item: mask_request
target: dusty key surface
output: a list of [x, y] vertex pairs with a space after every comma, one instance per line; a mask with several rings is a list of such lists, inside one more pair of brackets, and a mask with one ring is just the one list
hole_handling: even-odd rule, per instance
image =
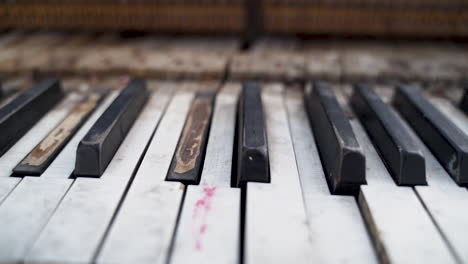
[[237, 133], [237, 164], [236, 175], [234, 185], [239, 186], [243, 183], [250, 181], [255, 182], [270, 182], [267, 142], [265, 124], [265, 120], [261, 95], [260, 83], [254, 82], [244, 82], [238, 108]]
[[456, 263], [454, 258], [447, 244], [416, 194], [413, 188], [397, 186], [392, 179], [362, 126], [357, 120], [352, 120], [351, 123], [358, 139], [362, 145], [367, 158], [367, 185], [361, 186], [359, 197], [359, 205], [373, 238], [381, 262], [386, 263]]
[[63, 101], [56, 106], [48, 113], [11, 148], [0, 158], [0, 205], [20, 181], [21, 178], [9, 177], [12, 173], [14, 166], [20, 162], [22, 158], [30, 152], [32, 146], [40, 142], [49, 132], [55, 126], [62, 120], [73, 107], [81, 97], [79, 95], [72, 93], [66, 97]]
[[[8, 221], [9, 229], [0, 229], [0, 247], [6, 250], [0, 251], [0, 262], [20, 262], [27, 250], [34, 241], [41, 229], [53, 213], [55, 209], [74, 180], [68, 178], [71, 174], [74, 167], [74, 163], [69, 161], [74, 160], [74, 156], [78, 143], [100, 114], [99, 111], [103, 112], [107, 105], [101, 105], [91, 117], [67, 144], [54, 161], [40, 177], [24, 177], [15, 189], [10, 194], [0, 207], [0, 224], [3, 221]], [[35, 141], [36, 143], [48, 135], [44, 132], [37, 128], [44, 120], [49, 119], [48, 123], [55, 124], [62, 120], [67, 119], [65, 114], [72, 115], [74, 107], [80, 102], [78, 98], [72, 105], [69, 95], [59, 106], [65, 103], [64, 107], [68, 108], [62, 116], [50, 116], [58, 111], [53, 109], [29, 132], [34, 131], [36, 135], [44, 135]], [[14, 150], [19, 143], [28, 137], [29, 133], [10, 150]], [[47, 131], [53, 130], [53, 125]], [[112, 100], [106, 100], [107, 104]], [[8, 151], [4, 157], [10, 154]], [[10, 219], [16, 219], [13, 223]]]
[[388, 167], [396, 183], [400, 185], [426, 185], [425, 170], [425, 161], [421, 151], [415, 144], [414, 139], [404, 127], [395, 112], [389, 105], [385, 104], [373, 90], [371, 86], [366, 84], [357, 84], [354, 88], [354, 92], [351, 98], [351, 102], [354, 110], [360, 119], [371, 139], [385, 161], [386, 166]]
[[177, 150], [173, 158], [166, 180], [173, 181], [179, 181], [188, 184], [198, 184], [203, 163], [210, 126], [215, 94], [210, 92], [211, 93], [200, 93], [195, 96], [180, 139]]
[[104, 94], [95, 93], [90, 95], [74, 108], [70, 114], [55, 128], [50, 132], [48, 136], [44, 139], [15, 167], [13, 171], [15, 175], [39, 176], [44, 172], [49, 165], [68, 142], [75, 133], [87, 119], [99, 103], [103, 95]]
[[79, 176], [100, 177], [109, 164], [120, 145], [144, 106], [148, 98], [148, 94], [145, 81], [138, 79], [133, 79], [103, 114], [90, 130], [80, 143], [77, 150], [76, 168], [74, 172], [75, 176]]
[[149, 98], [148, 102], [120, 147], [105, 173], [101, 178], [76, 178], [67, 193], [60, 202], [54, 213], [47, 223], [39, 236], [26, 255], [26, 262], [35, 263], [39, 262], [82, 263], [92, 262], [100, 244], [103, 239], [124, 194], [127, 185], [150, 139], [166, 106], [169, 96], [162, 96], [158, 91]]
[[177, 90], [166, 110], [149, 146], [124, 201], [104, 242], [103, 246], [96, 259], [96, 263], [167, 263], [173, 233], [176, 225], [181, 203], [185, 190], [184, 186], [178, 182], [165, 181], [166, 176], [181, 133], [194, 95], [192, 92], [181, 90], [177, 91], [178, 85], [174, 85], [167, 90]]
[[171, 258], [171, 264], [198, 263], [239, 263], [240, 234], [241, 208], [241, 189], [231, 187], [232, 152], [235, 146], [234, 142], [237, 102], [239, 92], [241, 87], [239, 83], [227, 83], [217, 96], [204, 164], [200, 184], [187, 186], [176, 231], [174, 237], [174, 243]]
[[371, 240], [360, 212], [355, 198], [351, 196], [343, 196], [331, 195], [327, 184], [312, 130], [309, 125], [303, 102], [303, 92], [290, 86], [285, 97], [288, 113], [288, 118], [301, 185], [304, 201], [309, 223], [309, 229], [313, 235], [312, 242], [312, 257], [309, 263], [329, 263], [333, 264], [346, 263], [378, 263]]
[[418, 91], [413, 87], [405, 85], [400, 85], [397, 89], [396, 93], [393, 99], [393, 104], [396, 108], [418, 134], [419, 136], [449, 173], [458, 184], [463, 185], [468, 184], [468, 137], [445, 116], [437, 109]]
[[336, 194], [346, 194], [355, 193], [361, 184], [365, 184], [365, 159], [360, 146], [349, 123], [348, 118], [340, 106], [330, 86], [324, 82], [317, 82], [310, 86], [306, 87], [305, 94], [305, 103], [307, 107], [310, 122], [312, 126], [322, 162], [324, 166], [327, 178], [328, 184], [332, 192]]
[[[468, 202], [468, 193], [464, 187], [459, 187], [453, 179], [452, 179], [430, 151], [423, 143], [420, 138], [415, 137], [418, 145], [419, 143], [426, 159], [427, 180], [428, 186], [417, 186], [415, 189], [422, 202], [445, 238], [449, 246], [451, 247], [460, 263], [464, 263], [468, 261], [468, 244], [465, 242], [468, 235], [468, 229], [464, 228], [468, 220], [468, 211], [463, 209]], [[458, 109], [451, 103], [446, 100], [444, 105], [449, 106], [454, 110]], [[415, 134], [415, 132], [409, 128], [410, 132]], [[406, 122], [405, 127], [410, 127]]]
[[[63, 93], [59, 81], [56, 79], [47, 79], [37, 83], [30, 88], [26, 90], [16, 98], [0, 109], [0, 129], [1, 133], [0, 140], [0, 156], [2, 155], [24, 135], [36, 122], [57, 103], [63, 98]], [[17, 121], [21, 119], [21, 123]]]
[[271, 183], [265, 183], [247, 182], [247, 189], [245, 215], [244, 264], [266, 263], [310, 263], [312, 251], [312, 235], [309, 230], [305, 207], [292, 143], [282, 93], [283, 86], [279, 84], [273, 84], [262, 91], [262, 98], [265, 108], [265, 116], [268, 139], [268, 143], [271, 174]]

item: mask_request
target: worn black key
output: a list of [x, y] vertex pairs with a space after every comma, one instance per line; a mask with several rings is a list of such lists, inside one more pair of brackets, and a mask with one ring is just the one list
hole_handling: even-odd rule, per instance
[[4, 106], [0, 110], [0, 156], [2, 155], [13, 145], [35, 124], [52, 108], [63, 98], [64, 94], [61, 88], [59, 81], [51, 78], [43, 80], [35, 84], [30, 88], [21, 93], [19, 96]]
[[440, 112], [415, 88], [407, 85], [399, 85], [393, 99], [393, 104], [395, 107], [408, 122], [456, 182], [460, 185], [468, 185], [468, 137], [445, 116]]
[[329, 85], [324, 82], [314, 82], [313, 88], [307, 87], [305, 93], [305, 102], [310, 122], [314, 132], [315, 140], [317, 144], [329, 187], [332, 193], [337, 194], [353, 194], [357, 192], [360, 185], [366, 183], [365, 176], [365, 157], [353, 131], [345, 112], [343, 111]]
[[74, 174], [76, 176], [100, 177], [109, 164], [115, 153], [144, 106], [149, 96], [145, 81], [138, 79], [132, 79], [129, 83], [100, 117], [81, 141], [77, 150], [76, 164]]
[[21, 176], [40, 176], [46, 169], [85, 121], [97, 106], [105, 93], [93, 93], [87, 97], [74, 108], [60, 124], [56, 127], [31, 151], [13, 170], [14, 175]]
[[237, 166], [235, 178], [233, 184], [238, 187], [244, 183], [249, 181], [254, 182], [262, 182], [266, 183], [270, 182], [269, 167], [269, 163], [264, 112], [261, 97], [261, 89], [258, 82], [244, 82], [238, 106], [237, 135], [236, 134], [237, 148]]
[[468, 89], [467, 87], [464, 91], [464, 94], [462, 100], [461, 100], [459, 105], [460, 109], [464, 111], [467, 115], [468, 113]]
[[212, 115], [215, 93], [208, 92], [206, 93], [200, 93], [195, 96], [189, 113], [175, 154], [172, 161], [166, 180], [171, 181], [179, 181], [188, 184], [199, 184], [204, 159]]
[[351, 99], [352, 106], [380, 154], [395, 181], [399, 185], [423, 185], [427, 184], [425, 174], [425, 161], [424, 156], [407, 129], [403, 126], [402, 121], [390, 106], [384, 103], [368, 84], [357, 84], [354, 89], [354, 93]]

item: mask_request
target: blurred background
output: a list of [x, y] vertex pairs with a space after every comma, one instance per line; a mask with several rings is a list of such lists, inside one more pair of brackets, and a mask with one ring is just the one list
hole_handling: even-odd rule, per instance
[[232, 79], [301, 80], [315, 78], [342, 81], [361, 79], [379, 82], [386, 81], [420, 81], [428, 83], [465, 83], [465, 75], [468, 70], [468, 55], [466, 47], [468, 32], [468, 0], [231, 0], [3, 0], [0, 4], [0, 76], [53, 74], [94, 78], [111, 75], [125, 76], [132, 75], [155, 78], [182, 79]]
[[468, 1], [463, 0], [293, 0], [132, 0], [3, 0], [0, 6], [0, 27], [4, 29], [11, 28], [20, 28], [35, 29], [40, 28], [86, 30], [128, 30], [179, 33], [196, 33], [211, 34], [215, 33], [236, 34], [251, 32], [256, 34], [271, 33], [330, 36], [365, 36], [419, 38], [423, 37], [434, 38], [465, 38], [468, 33]]

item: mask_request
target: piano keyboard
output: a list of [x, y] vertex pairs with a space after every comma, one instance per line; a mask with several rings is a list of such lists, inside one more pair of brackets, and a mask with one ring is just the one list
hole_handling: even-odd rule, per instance
[[14, 95], [1, 98], [0, 121], [3, 154], [0, 158], [0, 263], [345, 263], [468, 263], [468, 210], [467, 172], [468, 160], [468, 120], [465, 95], [457, 101], [408, 85], [388, 87], [311, 82], [304, 85], [254, 82], [185, 82], [130, 80], [120, 89], [63, 90], [59, 79], [38, 82]]

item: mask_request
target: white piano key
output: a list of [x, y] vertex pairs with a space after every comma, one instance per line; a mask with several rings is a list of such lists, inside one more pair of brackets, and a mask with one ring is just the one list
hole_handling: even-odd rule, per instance
[[61, 102], [49, 112], [35, 125], [13, 146], [0, 158], [0, 206], [4, 200], [21, 180], [21, 178], [10, 178], [13, 169], [44, 137], [70, 112], [81, 97], [81, 96], [75, 93], [69, 95]]
[[165, 114], [157, 130], [119, 212], [110, 230], [109, 235], [105, 238], [103, 247], [97, 258], [97, 263], [166, 263], [168, 253], [177, 219], [180, 205], [185, 190], [184, 185], [177, 182], [165, 182], [166, 176], [189, 110], [194, 93], [187, 91], [180, 91], [174, 97]]
[[265, 111], [270, 164], [271, 183], [247, 183], [244, 253], [245, 263], [310, 263], [313, 247], [308, 225], [294, 152], [289, 132], [288, 123], [281, 92], [283, 87], [278, 84], [273, 84], [265, 88], [262, 95], [263, 105]]
[[44, 173], [39, 177], [25, 177], [11, 193], [5, 201], [0, 207], [0, 224], [9, 227], [0, 229], [0, 248], [5, 249], [0, 251], [0, 262], [18, 262], [22, 260], [26, 252], [37, 237], [44, 226], [50, 218], [62, 198], [73, 182], [73, 180], [68, 178], [74, 170], [74, 158], [76, 154], [76, 148], [79, 142], [86, 133], [113, 100], [118, 93], [114, 92], [105, 99], [72, 138]]
[[239, 263], [240, 230], [241, 190], [237, 188], [231, 188], [231, 175], [236, 117], [237, 101], [240, 88], [240, 84], [227, 84], [217, 97], [216, 101], [200, 184], [196, 185], [189, 185], [186, 192], [179, 222], [177, 228], [171, 259], [171, 263]]
[[[468, 222], [468, 212], [466, 209], [468, 202], [468, 193], [464, 187], [459, 187], [451, 178], [443, 168], [425, 147], [423, 151], [426, 158], [426, 175], [428, 182], [428, 186], [418, 186], [415, 188], [422, 202], [425, 206], [435, 223], [453, 250], [460, 263], [468, 263], [468, 245], [467, 241], [468, 233], [466, 226]], [[436, 179], [442, 177], [445, 179]]]
[[399, 187], [393, 181], [361, 125], [354, 118], [351, 122], [355, 133], [366, 155], [367, 170], [366, 175], [368, 185], [362, 186], [359, 198], [361, 209], [366, 219], [374, 239], [380, 259], [385, 263], [457, 263], [444, 240], [411, 187]]
[[287, 90], [286, 103], [289, 115], [289, 122], [296, 158], [309, 224], [310, 231], [313, 235], [312, 240], [313, 251], [310, 263], [377, 263], [377, 259], [368, 233], [355, 198], [351, 196], [332, 196], [327, 185], [319, 155], [304, 107], [302, 93], [298, 90], [291, 88]]
[[102, 178], [78, 178], [74, 182], [39, 236], [26, 256], [26, 262], [33, 263], [55, 262], [60, 263], [78, 262], [80, 263], [91, 262], [119, 204], [126, 187], [151, 136], [156, 127], [170, 97], [167, 91], [158, 92], [152, 94], [147, 104], [122, 143]]
[[436, 108], [444, 114], [460, 129], [467, 135], [468, 135], [468, 116], [461, 110], [455, 106], [448, 100], [443, 98], [437, 97], [431, 97], [430, 95], [429, 99], [435, 106]]
[[[424, 154], [426, 165], [426, 170], [427, 186], [416, 186], [415, 189], [421, 201], [446, 240], [449, 244], [460, 263], [468, 263], [468, 245], [465, 241], [468, 236], [468, 229], [465, 227], [468, 222], [468, 210], [465, 209], [468, 202], [468, 193], [465, 188], [457, 185], [429, 150], [418, 137], [416, 137], [414, 132], [404, 120], [405, 127], [411, 131]], [[433, 98], [430, 100], [454, 121], [457, 115], [462, 113], [457, 113], [458, 110], [446, 100]]]
[[21, 178], [7, 177], [0, 177], [0, 205], [3, 201], [11, 192], [21, 180]]

